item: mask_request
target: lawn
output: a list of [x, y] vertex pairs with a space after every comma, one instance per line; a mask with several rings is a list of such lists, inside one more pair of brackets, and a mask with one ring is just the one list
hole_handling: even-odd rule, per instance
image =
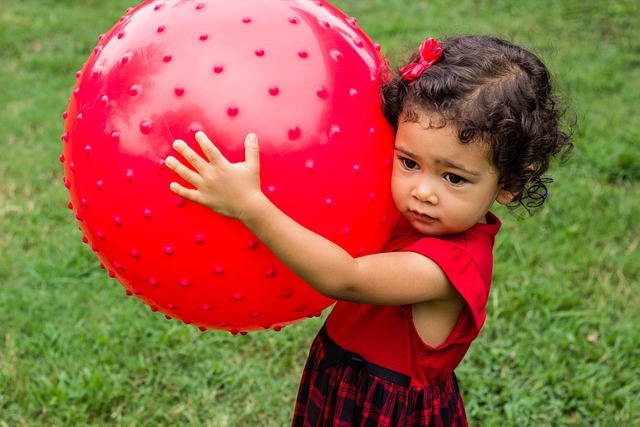
[[[547, 205], [532, 216], [496, 210], [505, 223], [497, 242], [494, 281], [486, 326], [457, 371], [472, 426], [640, 426], [640, 226], [640, 113], [640, 14], [633, 0], [598, 1], [582, 0], [550, 1], [340, 0], [333, 3], [354, 18], [393, 61], [427, 37], [458, 33], [492, 33], [525, 45], [543, 57], [580, 122], [571, 160], [552, 169], [554, 181]], [[97, 42], [98, 35], [107, 31], [132, 3], [121, 0], [0, 0], [0, 239], [0, 426], [286, 426], [292, 413], [298, 381], [310, 342], [324, 319], [309, 319], [281, 330], [234, 336], [225, 332], [203, 332], [153, 313], [99, 269], [94, 253], [81, 241], [62, 180], [61, 151], [62, 118], [76, 74]]]

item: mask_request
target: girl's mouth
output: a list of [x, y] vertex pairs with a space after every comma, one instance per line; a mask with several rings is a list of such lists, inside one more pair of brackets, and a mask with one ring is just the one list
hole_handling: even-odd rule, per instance
[[437, 221], [437, 219], [428, 215], [424, 214], [414, 211], [410, 211], [413, 218], [420, 222], [425, 223], [432, 223]]

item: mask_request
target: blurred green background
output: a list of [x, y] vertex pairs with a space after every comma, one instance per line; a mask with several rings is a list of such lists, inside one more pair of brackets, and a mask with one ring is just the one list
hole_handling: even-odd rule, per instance
[[[498, 209], [505, 226], [497, 242], [494, 281], [486, 326], [457, 371], [472, 426], [640, 426], [640, 263], [638, 254], [640, 205], [640, 17], [635, 0], [590, 1], [424, 0], [340, 0], [333, 3], [357, 22], [394, 62], [426, 37], [463, 33], [492, 33], [523, 45], [539, 54], [555, 74], [560, 93], [571, 100], [580, 124], [572, 160], [553, 169], [554, 180], [547, 206], [531, 217], [518, 218]], [[286, 426], [291, 416], [299, 377], [311, 340], [324, 319], [310, 319], [280, 331], [235, 336], [222, 332], [202, 332], [151, 312], [99, 269], [94, 254], [81, 241], [62, 181], [61, 152], [62, 114], [81, 66], [103, 33], [134, 3], [117, 0], [0, 0], [0, 303], [0, 426]]]

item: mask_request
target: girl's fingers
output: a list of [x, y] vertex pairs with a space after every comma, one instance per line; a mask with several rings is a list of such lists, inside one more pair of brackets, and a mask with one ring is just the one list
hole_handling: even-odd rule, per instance
[[[177, 152], [181, 154], [184, 159], [190, 164], [200, 173], [202, 172], [203, 168], [207, 166], [209, 163], [199, 155], [190, 147], [182, 140], [175, 140], [172, 145], [172, 146]], [[178, 169], [173, 169], [177, 172], [183, 169], [178, 166]], [[172, 166], [168, 164], [169, 168]]]
[[203, 131], [198, 131], [195, 135], [196, 140], [200, 146], [208, 160], [213, 164], [220, 164], [221, 161], [226, 161], [226, 159], [217, 148], [206, 135]]
[[245, 163], [231, 164], [203, 132], [197, 132], [195, 137], [206, 158], [202, 157], [182, 140], [175, 140], [172, 147], [185, 159], [181, 162], [175, 156], [168, 156], [165, 161], [166, 166], [173, 171], [181, 178], [196, 189], [188, 188], [176, 182], [170, 183], [170, 189], [180, 196], [212, 208], [219, 207], [233, 212], [235, 193], [230, 198], [228, 188], [240, 182], [245, 183], [249, 186], [256, 183], [259, 190], [259, 180], [260, 164], [258, 142], [255, 134], [249, 134], [245, 139]]
[[183, 198], [197, 202], [200, 202], [200, 191], [193, 189], [189, 189], [183, 186], [176, 182], [172, 182], [170, 185], [171, 192], [172, 191]]
[[[200, 174], [195, 172], [181, 163], [173, 156], [168, 156], [165, 160], [165, 164], [178, 175], [186, 181], [193, 185], [197, 187], [198, 181]], [[194, 153], [203, 163], [205, 161], [202, 159]], [[190, 161], [193, 166], [194, 163]], [[189, 160], [186, 156], [187, 160]]]

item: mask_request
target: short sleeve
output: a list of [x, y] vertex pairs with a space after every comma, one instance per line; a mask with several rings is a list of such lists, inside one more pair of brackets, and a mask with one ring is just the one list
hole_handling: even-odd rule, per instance
[[[492, 254], [489, 250], [489, 266], [485, 260], [477, 260], [467, 248], [456, 241], [446, 240], [435, 238], [422, 238], [402, 250], [422, 254], [437, 263], [457, 290], [461, 294], [468, 306], [471, 315], [473, 330], [466, 332], [471, 334], [468, 338], [472, 339], [477, 336], [486, 318], [486, 307], [490, 286]], [[460, 321], [468, 320], [463, 312]], [[488, 272], [483, 272], [481, 267], [488, 268]]]

